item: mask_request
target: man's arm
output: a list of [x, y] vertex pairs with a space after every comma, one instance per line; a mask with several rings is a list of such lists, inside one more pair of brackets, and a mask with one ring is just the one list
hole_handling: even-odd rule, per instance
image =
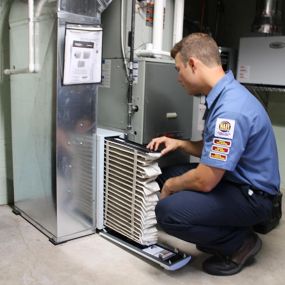
[[179, 176], [168, 179], [165, 183], [161, 191], [160, 199], [164, 198], [179, 191], [187, 189], [202, 192], [210, 192], [219, 182], [222, 178], [225, 172], [225, 170], [208, 166], [203, 164], [199, 164], [197, 168], [189, 171]]
[[180, 149], [187, 153], [200, 158], [202, 153], [203, 145], [203, 140], [199, 140], [201, 141], [181, 141], [181, 145]]
[[190, 141], [175, 139], [163, 136], [163, 137], [154, 138], [147, 146], [147, 148], [157, 151], [160, 145], [164, 145], [164, 147], [161, 152], [162, 156], [169, 152], [174, 151], [177, 149], [179, 149], [187, 153], [197, 157], [200, 157], [202, 153], [203, 143], [203, 141]]

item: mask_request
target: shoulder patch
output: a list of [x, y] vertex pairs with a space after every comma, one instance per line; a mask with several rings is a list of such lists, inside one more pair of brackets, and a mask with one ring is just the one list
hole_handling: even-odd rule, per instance
[[235, 124], [235, 120], [223, 118], [217, 118], [216, 124], [215, 127], [215, 137], [227, 138], [228, 139], [233, 139]]

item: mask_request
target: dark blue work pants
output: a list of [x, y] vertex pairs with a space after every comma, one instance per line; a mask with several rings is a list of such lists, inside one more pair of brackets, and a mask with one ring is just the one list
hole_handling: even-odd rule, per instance
[[[169, 234], [208, 249], [214, 250], [224, 255], [230, 255], [240, 248], [251, 229], [252, 226], [269, 218], [272, 210], [272, 203], [270, 199], [256, 194], [248, 195], [248, 186], [242, 186], [223, 180], [211, 191], [206, 193], [189, 190], [180, 191], [159, 201], [156, 207], [156, 215], [158, 223], [163, 230]], [[195, 168], [198, 164], [188, 164], [164, 169], [162, 174], [156, 179], [161, 186], [168, 178], [180, 175], [191, 169]]]

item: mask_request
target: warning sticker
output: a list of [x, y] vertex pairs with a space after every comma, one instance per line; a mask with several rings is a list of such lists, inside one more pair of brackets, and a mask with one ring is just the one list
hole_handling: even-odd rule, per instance
[[223, 147], [215, 145], [214, 144], [211, 148], [212, 151], [221, 153], [228, 154], [230, 149], [227, 147]]
[[227, 160], [227, 156], [228, 155], [219, 153], [213, 152], [211, 151], [209, 156], [211, 159], [222, 160], [220, 161], [225, 161]]
[[231, 147], [232, 142], [231, 141], [231, 140], [222, 139], [216, 138], [213, 139], [213, 144], [221, 146]]

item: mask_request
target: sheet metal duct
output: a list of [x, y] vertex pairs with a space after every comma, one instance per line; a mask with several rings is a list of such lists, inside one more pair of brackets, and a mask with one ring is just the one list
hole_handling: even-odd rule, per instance
[[[96, 1], [89, 1], [62, 0], [62, 1], [47, 1], [37, 19], [38, 54], [39, 62], [41, 67], [38, 73], [20, 74], [11, 74], [12, 141], [13, 155], [14, 195], [14, 212], [20, 214], [47, 235], [54, 244], [59, 243], [95, 232], [95, 226], [94, 215], [95, 211], [94, 196], [94, 165], [93, 142], [96, 129], [96, 97], [97, 89], [96, 84], [88, 83], [73, 85], [63, 85], [65, 49], [64, 50], [67, 28], [72, 22], [74, 27], [99, 28], [100, 20], [97, 16]], [[9, 21], [10, 25], [10, 64], [19, 70], [28, 65], [28, 58], [24, 55], [28, 54], [29, 26], [28, 3], [19, 0], [15, 0], [11, 8]]]

